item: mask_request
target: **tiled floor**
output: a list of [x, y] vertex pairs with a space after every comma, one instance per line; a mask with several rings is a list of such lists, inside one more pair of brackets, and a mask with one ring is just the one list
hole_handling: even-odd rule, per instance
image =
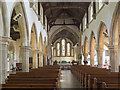
[[62, 73], [61, 75], [60, 88], [80, 88], [80, 83], [76, 78], [71, 72], [70, 70], [62, 70], [61, 74]]

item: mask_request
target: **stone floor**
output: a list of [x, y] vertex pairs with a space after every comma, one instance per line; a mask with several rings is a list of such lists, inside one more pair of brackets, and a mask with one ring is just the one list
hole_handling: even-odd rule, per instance
[[60, 88], [70, 88], [68, 89], [72, 88], [70, 89], [75, 88], [80, 88], [80, 83], [77, 79], [71, 72], [71, 70], [62, 70], [61, 74], [62, 72], [61, 77], [60, 84]]

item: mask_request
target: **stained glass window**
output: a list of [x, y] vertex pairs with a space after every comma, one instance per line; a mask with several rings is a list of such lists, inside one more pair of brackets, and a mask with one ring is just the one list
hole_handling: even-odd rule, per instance
[[67, 56], [70, 56], [70, 43], [67, 43]]
[[60, 56], [60, 43], [57, 43], [57, 56]]
[[65, 40], [63, 38], [62, 43], [62, 56], [65, 56]]

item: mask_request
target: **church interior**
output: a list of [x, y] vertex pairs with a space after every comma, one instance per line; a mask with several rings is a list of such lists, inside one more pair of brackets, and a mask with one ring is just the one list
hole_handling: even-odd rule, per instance
[[120, 1], [118, 0], [115, 1], [95, 0], [76, 2], [73, 0], [68, 1], [62, 0], [61, 1], [49, 2], [42, 0], [30, 0], [20, 1], [12, 0], [14, 1], [5, 0], [1, 0], [0, 3], [0, 65], [0, 89], [39, 89], [43, 90], [72, 89], [74, 90], [83, 88], [88, 89], [99, 89], [120, 89], [120, 48], [119, 44], [120, 40]]

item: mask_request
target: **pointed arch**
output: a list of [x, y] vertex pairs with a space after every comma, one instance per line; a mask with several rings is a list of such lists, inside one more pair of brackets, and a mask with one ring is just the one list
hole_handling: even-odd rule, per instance
[[109, 45], [109, 40], [108, 36], [109, 38], [108, 33], [105, 23], [101, 21], [100, 26], [98, 30], [97, 41], [97, 48], [98, 62], [98, 67], [100, 67], [100, 68], [104, 67], [105, 63], [105, 58], [102, 58], [106, 55], [104, 53], [105, 51], [105, 46], [104, 48], [105, 43], [108, 43]]
[[32, 41], [34, 42], [30, 44], [34, 44], [32, 46], [32, 49], [35, 49], [33, 50], [38, 49], [38, 44], [37, 31], [35, 23], [33, 23], [31, 30], [31, 41]]
[[[90, 50], [92, 50], [92, 46], [94, 41], [96, 43], [96, 40], [94, 32], [92, 30], [90, 38], [90, 45], [89, 43], [90, 47]], [[97, 44], [95, 44], [95, 45], [96, 45]]]
[[43, 40], [42, 33], [40, 31], [39, 42], [39, 49], [42, 53], [43, 49]]
[[107, 30], [105, 23], [101, 21], [98, 31], [97, 36], [97, 49], [103, 49], [104, 42], [103, 39], [104, 41], [104, 36], [103, 32]]
[[95, 51], [96, 47], [96, 40], [94, 32], [92, 30], [90, 38], [90, 64], [91, 66], [95, 66], [96, 65], [97, 67], [97, 61], [95, 61], [96, 53], [96, 49]]
[[46, 59], [47, 51], [47, 46], [46, 37], [43, 38], [45, 38], [44, 41], [43, 54], [43, 66], [47, 65], [47, 59], [46, 61], [47, 57]]
[[[26, 13], [24, 7], [23, 2], [14, 2], [13, 5], [13, 7], [10, 12], [10, 19], [7, 20], [9, 20], [8, 23], [6, 19], [5, 22], [10, 24], [7, 25], [7, 32], [5, 29], [5, 34], [9, 36], [8, 37], [10, 36], [10, 29], [11, 21], [12, 17], [11, 19], [13, 11], [16, 7], [18, 10], [18, 12], [22, 14], [22, 17], [20, 21], [21, 21], [20, 26], [20, 31], [21, 35], [20, 33], [22, 44], [22, 46], [28, 46], [29, 44], [29, 35], [28, 24], [26, 16]], [[4, 16], [6, 16], [5, 14]], [[4, 5], [4, 7], [5, 7], [5, 6]], [[18, 22], [19, 22], [19, 21], [18, 20]], [[6, 27], [6, 26], [5, 25], [5, 27]]]
[[42, 56], [43, 50], [43, 40], [42, 33], [40, 31], [39, 42], [39, 65], [37, 66], [42, 67], [43, 65], [43, 54]]
[[84, 44], [84, 55], [88, 56], [89, 48], [88, 39], [89, 38], [85, 37]]
[[110, 34], [110, 45], [118, 45], [118, 41], [119, 35], [118, 37], [118, 32], [120, 32], [120, 28], [119, 30], [120, 26], [120, 25], [118, 25], [120, 21], [120, 2], [118, 2], [118, 5], [117, 3], [116, 8], [114, 12], [111, 25]]
[[120, 2], [118, 2], [116, 6], [115, 11], [114, 11], [111, 25], [110, 32], [110, 50], [111, 48], [110, 53], [110, 57], [111, 67], [111, 71], [119, 72], [120, 70], [119, 71], [120, 64], [120, 60], [119, 56], [120, 54], [119, 50], [120, 46]]
[[66, 30], [70, 32], [74, 35], [78, 42], [79, 40], [79, 38], [78, 33], [74, 32], [76, 31], [68, 27], [64, 26], [64, 27], [59, 28], [54, 32], [53, 33], [50, 37], [50, 41], [51, 39], [50, 43], [52, 43], [52, 41], [55, 35], [60, 32], [64, 30]]

